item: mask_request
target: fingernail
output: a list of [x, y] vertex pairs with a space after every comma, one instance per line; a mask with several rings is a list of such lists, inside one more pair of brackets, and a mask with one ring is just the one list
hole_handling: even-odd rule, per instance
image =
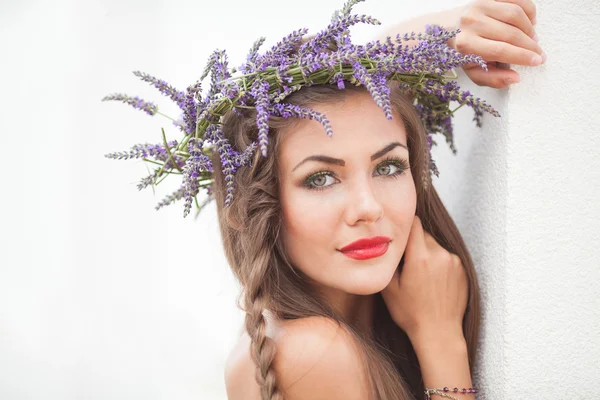
[[542, 63], [545, 63], [547, 59], [547, 56], [545, 52], [543, 52], [541, 56], [542, 58]]
[[536, 54], [532, 57], [531, 61], [534, 66], [536, 66], [542, 63], [543, 59], [540, 55]]
[[532, 21], [532, 25], [535, 26], [537, 23], [537, 17], [534, 17]]
[[539, 42], [539, 35], [538, 37], [537, 33], [535, 33], [533, 39], [534, 41]]
[[512, 84], [520, 82], [520, 78], [515, 78], [509, 77], [504, 79], [505, 83], [509, 85]]

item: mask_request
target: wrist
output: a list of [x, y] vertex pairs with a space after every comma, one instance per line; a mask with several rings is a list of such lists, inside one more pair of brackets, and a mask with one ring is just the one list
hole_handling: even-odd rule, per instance
[[[417, 342], [413, 345], [422, 373], [435, 371], [439, 369], [444, 370], [450, 367], [455, 368], [463, 367], [468, 371], [468, 350], [466, 342], [464, 338], [456, 338], [451, 340], [445, 339], [437, 341]], [[464, 384], [471, 384], [465, 382]]]
[[432, 325], [434, 326], [422, 327], [415, 331], [408, 334], [410, 340], [416, 352], [428, 350], [445, 351], [445, 349], [452, 351], [461, 351], [462, 349], [466, 349], [466, 340], [463, 333], [462, 326], [452, 326]]
[[[461, 18], [468, 4], [463, 4], [465, 5], [458, 6], [449, 10], [445, 12], [446, 19], [445, 23], [444, 28], [448, 30], [455, 30], [459, 28]], [[456, 50], [455, 41], [456, 37], [447, 40], [447, 45]]]

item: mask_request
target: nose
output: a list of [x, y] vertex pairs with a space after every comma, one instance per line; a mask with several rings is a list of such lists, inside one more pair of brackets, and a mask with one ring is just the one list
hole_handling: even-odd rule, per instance
[[378, 195], [368, 180], [361, 180], [350, 187], [346, 195], [345, 219], [347, 224], [351, 226], [355, 225], [360, 222], [367, 223], [372, 223], [377, 221], [383, 217], [383, 207]]

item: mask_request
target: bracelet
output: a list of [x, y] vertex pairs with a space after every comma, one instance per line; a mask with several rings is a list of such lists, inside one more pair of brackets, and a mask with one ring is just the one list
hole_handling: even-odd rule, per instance
[[[434, 394], [455, 400], [460, 400], [456, 397], [447, 393], [451, 391], [448, 387], [444, 387], [443, 389], [439, 389], [435, 388], [425, 390], [425, 400], [431, 400], [430, 394]], [[463, 394], [472, 393], [474, 394], [479, 392], [479, 388], [464, 388], [461, 390], [455, 387], [452, 391], [455, 393], [461, 393]]]

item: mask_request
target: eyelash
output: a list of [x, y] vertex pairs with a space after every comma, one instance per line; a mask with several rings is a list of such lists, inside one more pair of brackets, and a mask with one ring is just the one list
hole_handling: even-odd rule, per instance
[[[391, 165], [397, 167], [398, 171], [392, 174], [388, 175], [380, 175], [386, 178], [391, 178], [395, 179], [403, 175], [408, 168], [408, 162], [404, 159], [392, 156], [389, 156], [384, 159], [376, 166], [376, 170], [381, 167]], [[317, 177], [322, 176], [326, 176], [330, 175], [335, 177], [334, 172], [329, 170], [325, 170], [310, 174], [303, 180], [303, 186], [310, 190], [318, 190], [316, 191], [324, 190], [334, 185], [330, 185], [321, 187], [311, 185], [311, 180]]]

